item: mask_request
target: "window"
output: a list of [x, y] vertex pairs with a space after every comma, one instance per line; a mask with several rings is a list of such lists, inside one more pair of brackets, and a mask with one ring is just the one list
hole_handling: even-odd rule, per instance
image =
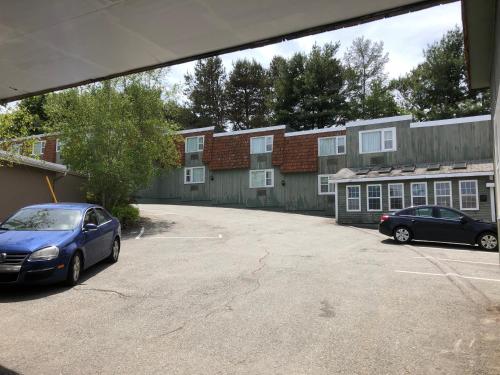
[[274, 187], [274, 169], [266, 169], [264, 170], [252, 170], [248, 173], [250, 173], [250, 188], [257, 188]]
[[203, 151], [204, 147], [204, 136], [196, 136], [192, 137], [187, 137], [185, 140], [185, 153], [190, 153]]
[[321, 156], [338, 155], [346, 153], [346, 136], [335, 136], [337, 137], [332, 137], [318, 138], [318, 155]]
[[462, 215], [458, 212], [450, 209], [444, 208], [437, 208], [437, 217], [445, 219], [455, 220], [459, 220]]
[[102, 209], [100, 208], [96, 208], [95, 210], [99, 225], [101, 225], [110, 221], [111, 221], [111, 217]]
[[59, 139], [57, 139], [56, 142], [56, 153], [60, 153], [63, 146], [64, 146], [64, 142]]
[[478, 195], [477, 180], [463, 180], [459, 181], [460, 203], [460, 210], [479, 210], [478, 199]]
[[318, 178], [318, 191], [319, 195], [322, 195], [335, 194], [335, 183], [330, 179], [330, 175], [319, 175]]
[[419, 182], [415, 183], [411, 183], [411, 200], [412, 206], [425, 205], [427, 204], [427, 183], [425, 182]]
[[36, 156], [39, 156], [44, 154], [45, 150], [46, 141], [36, 141], [33, 145], [33, 149], [32, 154]]
[[390, 184], [388, 185], [389, 197], [389, 210], [392, 211], [399, 210], [404, 208], [404, 186], [401, 182], [396, 184]]
[[14, 154], [20, 155], [22, 152], [22, 144], [18, 143], [17, 144], [13, 144], [11, 147], [11, 152]]
[[346, 186], [346, 197], [347, 203], [346, 201], [347, 210], [348, 212], [361, 211], [361, 189], [359, 185], [355, 185], [357, 186]]
[[379, 152], [396, 151], [396, 128], [389, 128], [387, 129], [364, 131], [359, 131], [359, 145], [360, 153], [372, 153]]
[[204, 183], [205, 181], [205, 167], [191, 167], [189, 168], [185, 168], [184, 171], [184, 182], [185, 184], [189, 184]]
[[250, 140], [250, 153], [252, 154], [269, 153], [273, 151], [273, 135], [268, 135], [270, 136], [252, 137]]
[[367, 210], [370, 211], [381, 211], [382, 209], [382, 186], [380, 185], [367, 185]]
[[84, 218], [84, 222], [83, 225], [89, 224], [93, 224], [98, 225], [98, 221], [97, 216], [94, 210], [95, 209], [88, 209], [86, 213]]
[[424, 217], [433, 217], [433, 208], [431, 207], [417, 207], [419, 208], [415, 208], [415, 216]]
[[452, 207], [452, 189], [450, 181], [434, 181], [434, 185], [435, 205], [445, 206], [448, 207]]

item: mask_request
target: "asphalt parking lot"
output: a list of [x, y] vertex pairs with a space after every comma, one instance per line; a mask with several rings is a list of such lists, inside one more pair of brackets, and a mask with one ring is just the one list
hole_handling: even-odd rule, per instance
[[373, 230], [338, 226], [329, 218], [286, 213], [222, 208], [164, 205], [141, 205], [141, 214], [147, 218], [143, 230], [128, 234], [123, 240], [120, 261], [114, 265], [100, 264], [84, 274], [82, 284], [72, 289], [60, 287], [19, 288], [0, 291], [0, 373], [45, 374], [425, 374], [500, 374], [500, 272], [498, 253], [482, 252], [466, 246], [423, 244], [400, 246]]

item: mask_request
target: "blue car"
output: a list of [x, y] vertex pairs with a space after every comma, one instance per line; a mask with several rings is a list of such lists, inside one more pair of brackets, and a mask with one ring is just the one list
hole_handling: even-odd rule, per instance
[[70, 286], [77, 284], [80, 278], [82, 271], [105, 259], [113, 263], [118, 261], [120, 249], [121, 229], [119, 221], [113, 217], [103, 208], [97, 205], [74, 203], [47, 204], [28, 206], [18, 211], [0, 225], [0, 284], [33, 283], [49, 283], [64, 282]]

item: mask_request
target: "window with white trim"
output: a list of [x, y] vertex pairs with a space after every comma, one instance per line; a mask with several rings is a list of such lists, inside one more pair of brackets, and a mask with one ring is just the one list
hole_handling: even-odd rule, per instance
[[32, 154], [36, 156], [40, 156], [44, 154], [45, 151], [46, 141], [36, 141], [33, 145]]
[[411, 183], [411, 200], [412, 206], [426, 205], [427, 203], [427, 183], [425, 182], [413, 182], [415, 183]]
[[396, 128], [387, 128], [383, 129], [362, 131], [359, 132], [359, 147], [360, 153], [372, 153], [381, 152], [396, 151]]
[[274, 186], [274, 169], [266, 169], [264, 170], [250, 170], [249, 172], [250, 188], [266, 188]]
[[478, 187], [477, 180], [461, 180], [459, 182], [460, 204], [460, 210], [479, 210]]
[[331, 137], [318, 138], [318, 156], [322, 156], [339, 155], [346, 153], [346, 136], [335, 136]]
[[64, 147], [64, 142], [59, 139], [57, 139], [56, 142], [56, 153], [60, 153], [62, 149], [63, 145]]
[[273, 138], [272, 134], [267, 136], [263, 136], [255, 137], [250, 138], [250, 153], [253, 154], [269, 153], [273, 151]]
[[185, 140], [185, 153], [190, 153], [203, 151], [204, 147], [204, 136], [195, 136], [191, 137], [186, 137]]
[[360, 185], [350, 185], [346, 186], [346, 210], [349, 212], [357, 212], [361, 211], [361, 189]]
[[434, 181], [434, 187], [435, 205], [443, 206], [448, 207], [452, 207], [452, 186], [451, 181]]
[[318, 194], [320, 195], [324, 195], [335, 194], [335, 184], [332, 179], [331, 181], [331, 176], [329, 175], [318, 175]]
[[382, 209], [382, 185], [367, 185], [367, 211], [381, 211]]
[[187, 184], [200, 184], [205, 182], [205, 167], [203, 166], [201, 167], [190, 167], [184, 168], [184, 183]]
[[20, 155], [22, 152], [22, 144], [20, 143], [16, 143], [11, 145], [10, 149], [13, 154]]
[[396, 183], [392, 184], [388, 184], [389, 205], [389, 209], [390, 211], [394, 211], [399, 210], [404, 208], [404, 184], [402, 183]]

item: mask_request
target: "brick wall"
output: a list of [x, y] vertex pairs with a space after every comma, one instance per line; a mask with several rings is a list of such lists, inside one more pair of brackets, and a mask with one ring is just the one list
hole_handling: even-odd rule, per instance
[[318, 172], [318, 138], [336, 136], [345, 135], [345, 130], [340, 131], [336, 131], [293, 136], [284, 137], [284, 146], [283, 157], [281, 167], [281, 172], [286, 173], [313, 172]]

